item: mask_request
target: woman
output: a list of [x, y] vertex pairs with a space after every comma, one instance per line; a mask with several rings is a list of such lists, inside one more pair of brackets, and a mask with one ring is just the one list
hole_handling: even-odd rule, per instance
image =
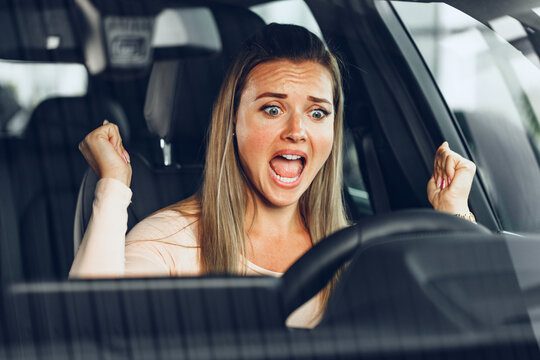
[[[279, 276], [297, 259], [321, 239], [348, 225], [342, 201], [341, 162], [343, 111], [343, 98], [340, 73], [337, 61], [314, 34], [298, 26], [270, 24], [246, 43], [226, 76], [214, 108], [202, 187], [193, 197], [158, 212], [135, 226], [124, 241], [127, 219], [126, 209], [131, 196], [129, 156], [123, 147], [116, 125], [105, 124], [88, 135], [80, 146], [81, 151], [100, 179], [97, 186], [92, 218], [69, 275], [73, 277], [133, 276], [175, 276], [214, 273], [235, 273]], [[436, 209], [457, 214], [468, 214], [467, 200], [474, 172], [474, 165], [450, 150], [445, 142], [436, 154], [434, 174], [428, 185], [428, 197]], [[314, 327], [331, 290], [332, 284], [290, 316], [288, 325]]]

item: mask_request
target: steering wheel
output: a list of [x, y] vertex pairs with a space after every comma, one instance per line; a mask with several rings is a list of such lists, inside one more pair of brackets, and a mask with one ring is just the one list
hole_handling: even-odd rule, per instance
[[361, 220], [355, 225], [336, 232], [315, 245], [291, 266], [282, 277], [281, 288], [285, 317], [320, 291], [328, 282], [338, 269], [350, 259], [360, 247], [366, 245], [376, 239], [390, 236], [410, 234], [441, 233], [470, 233], [491, 234], [490, 230], [479, 224], [475, 224], [446, 213], [425, 209], [406, 210], [373, 216]]

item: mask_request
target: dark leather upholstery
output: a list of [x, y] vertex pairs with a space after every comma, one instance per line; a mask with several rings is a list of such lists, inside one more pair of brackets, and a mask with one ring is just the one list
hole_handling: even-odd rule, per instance
[[[133, 172], [131, 187], [133, 194], [132, 202], [128, 208], [128, 231], [140, 221], [152, 213], [173, 203], [181, 200], [194, 193], [198, 188], [202, 173], [202, 166], [168, 167], [153, 167], [139, 154], [133, 154], [130, 159]], [[91, 216], [95, 187], [98, 180], [96, 174], [88, 168], [82, 180], [77, 201], [74, 222], [74, 234], [72, 251], [76, 251], [81, 241]], [[74, 253], [70, 253], [71, 259]]]
[[123, 122], [121, 109], [109, 102], [99, 98], [92, 98], [87, 97], [55, 98], [45, 100], [34, 111], [22, 138], [5, 140], [9, 162], [8, 166], [11, 177], [11, 184], [16, 202], [16, 218], [18, 222], [23, 273], [26, 279], [54, 279], [66, 277], [72, 260], [72, 251], [73, 221], [78, 187], [85, 171], [87, 165], [78, 150], [78, 144], [86, 134], [99, 125], [105, 118], [119, 123]]
[[175, 95], [175, 118], [179, 120], [184, 119], [189, 119], [189, 121], [176, 121], [168, 134], [172, 141], [182, 145], [173, 147], [174, 157], [182, 164], [203, 164], [206, 146], [205, 137], [211, 117], [212, 109], [225, 73], [230, 63], [236, 56], [244, 40], [263, 26], [264, 22], [255, 14], [245, 9], [236, 8], [232, 12], [230, 8], [217, 6], [212, 9], [220, 32], [223, 51], [221, 55], [207, 58], [189, 59], [180, 61], [178, 84]]

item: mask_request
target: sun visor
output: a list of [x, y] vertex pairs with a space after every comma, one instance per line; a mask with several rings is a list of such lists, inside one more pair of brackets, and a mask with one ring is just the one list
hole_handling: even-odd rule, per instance
[[105, 71], [128, 70], [136, 70], [149, 68], [154, 60], [169, 60], [211, 55], [221, 50], [221, 43], [214, 17], [209, 9], [201, 7], [163, 9], [157, 16], [136, 14], [132, 16], [117, 13], [109, 14], [103, 14], [87, 0], [75, 0], [83, 14], [87, 28], [87, 35], [84, 47], [85, 62], [90, 73], [95, 75]]

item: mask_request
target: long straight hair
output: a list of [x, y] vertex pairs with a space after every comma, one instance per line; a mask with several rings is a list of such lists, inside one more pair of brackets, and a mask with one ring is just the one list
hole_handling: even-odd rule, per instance
[[[252, 191], [248, 180], [241, 165], [233, 136], [240, 99], [250, 71], [259, 64], [279, 60], [288, 60], [294, 62], [312, 61], [322, 65], [330, 72], [333, 82], [333, 104], [335, 109], [333, 146], [329, 157], [304, 194], [300, 198], [299, 206], [300, 214], [309, 233], [313, 244], [336, 231], [348, 225], [342, 197], [342, 169], [343, 103], [342, 82], [338, 62], [317, 36], [300, 26], [291, 25], [269, 24], [245, 43], [227, 73], [214, 106], [209, 133], [207, 153], [202, 187], [195, 196], [200, 206], [200, 213], [198, 225], [201, 273], [222, 273], [245, 274], [247, 257], [245, 219], [248, 198], [248, 191]], [[326, 303], [335, 279], [324, 293], [323, 299]], [[182, 212], [182, 206], [178, 209]]]

